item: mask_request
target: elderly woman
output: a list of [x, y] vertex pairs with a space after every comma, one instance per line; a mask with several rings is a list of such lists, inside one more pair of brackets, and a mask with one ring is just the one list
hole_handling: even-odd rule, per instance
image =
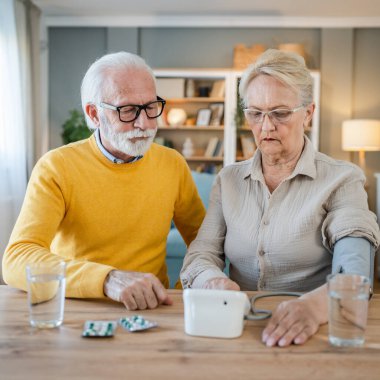
[[[302, 58], [294, 54], [269, 49], [242, 75], [239, 90], [244, 106], [244, 113], [255, 139], [257, 150], [252, 159], [225, 167], [218, 175], [211, 194], [209, 208], [197, 237], [190, 246], [181, 273], [181, 280], [184, 288], [196, 288], [273, 291], [294, 291], [305, 292], [300, 298], [284, 302], [279, 305], [262, 334], [262, 341], [269, 346], [286, 346], [292, 343], [302, 344], [317, 331], [320, 325], [327, 322], [327, 295], [326, 276], [332, 272], [356, 273], [370, 276], [375, 249], [379, 244], [379, 231], [375, 215], [368, 210], [367, 197], [364, 187], [365, 177], [360, 169], [351, 163], [336, 160], [314, 150], [304, 131], [311, 121], [315, 106], [312, 97], [312, 78]], [[226, 258], [230, 261], [229, 278], [223, 273]]]

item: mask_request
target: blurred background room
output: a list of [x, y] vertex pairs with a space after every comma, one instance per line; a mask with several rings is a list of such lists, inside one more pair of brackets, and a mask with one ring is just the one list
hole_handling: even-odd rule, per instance
[[224, 165], [249, 157], [254, 152], [254, 144], [240, 116], [237, 86], [241, 72], [258, 54], [269, 47], [295, 51], [303, 55], [315, 81], [315, 93], [318, 109], [309, 133], [315, 147], [320, 151], [338, 159], [349, 160], [361, 166], [366, 175], [369, 206], [373, 212], [380, 212], [380, 47], [380, 2], [376, 0], [349, 1], [345, 0], [321, 0], [314, 4], [303, 0], [268, 0], [264, 1], [236, 0], [183, 1], [179, 0], [141, 0], [137, 2], [129, 0], [0, 0], [0, 258], [4, 250], [20, 209], [29, 176], [37, 160], [47, 151], [88, 135], [81, 115], [80, 82], [90, 63], [107, 53], [123, 50], [141, 55], [155, 71], [158, 81], [158, 95], [168, 100], [167, 111], [175, 110], [161, 119], [157, 142], [169, 145], [183, 153], [194, 171], [206, 171], [215, 174]]

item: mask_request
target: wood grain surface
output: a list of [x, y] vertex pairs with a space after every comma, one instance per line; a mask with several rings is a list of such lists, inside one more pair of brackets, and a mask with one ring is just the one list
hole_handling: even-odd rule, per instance
[[[0, 286], [0, 380], [17, 379], [178, 379], [258, 379], [380, 379], [380, 295], [375, 295], [370, 303], [369, 315], [365, 345], [360, 348], [338, 348], [330, 346], [327, 339], [327, 326], [322, 326], [317, 334], [304, 345], [285, 348], [267, 348], [260, 339], [265, 322], [246, 321], [242, 337], [234, 339], [201, 338], [189, 336], [184, 333], [182, 291], [170, 290], [174, 302], [173, 306], [162, 306], [154, 310], [142, 311], [138, 313], [148, 319], [158, 322], [159, 327], [145, 332], [129, 333], [119, 327], [113, 338], [82, 338], [81, 333], [85, 320], [116, 320], [123, 316], [130, 316], [137, 313], [126, 311], [122, 305], [106, 300], [86, 300], [66, 299], [64, 323], [60, 328], [41, 330], [29, 326], [26, 294], [6, 286]], [[273, 309], [280, 302], [281, 298], [262, 299], [258, 306]]]

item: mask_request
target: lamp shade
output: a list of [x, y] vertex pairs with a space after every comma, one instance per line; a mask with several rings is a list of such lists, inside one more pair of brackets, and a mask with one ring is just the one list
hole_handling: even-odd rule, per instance
[[352, 120], [348, 120], [343, 122], [342, 127], [342, 149], [345, 151], [380, 151], [380, 120], [364, 119], [354, 119]]

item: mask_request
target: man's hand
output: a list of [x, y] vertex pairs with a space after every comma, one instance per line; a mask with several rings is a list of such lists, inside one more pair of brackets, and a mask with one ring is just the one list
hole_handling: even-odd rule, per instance
[[288, 346], [292, 343], [297, 344], [303, 344], [313, 335], [318, 331], [320, 325], [327, 322], [327, 294], [326, 285], [304, 295], [298, 299], [281, 302], [273, 314], [268, 324], [264, 330], [262, 336], [262, 341], [268, 346], [272, 346], [277, 345], [283, 347]]
[[151, 309], [156, 308], [159, 304], [171, 305], [172, 301], [164, 287], [157, 277], [150, 273], [132, 272], [126, 271], [112, 270], [107, 276], [103, 286], [105, 295], [114, 300], [123, 303], [128, 310], [147, 309]]
[[217, 277], [215, 278], [209, 279], [209, 280], [205, 282], [203, 288], [208, 289], [232, 290], [234, 290], [239, 291], [240, 289], [239, 285], [235, 282], [229, 279], [230, 278], [221, 277]]

